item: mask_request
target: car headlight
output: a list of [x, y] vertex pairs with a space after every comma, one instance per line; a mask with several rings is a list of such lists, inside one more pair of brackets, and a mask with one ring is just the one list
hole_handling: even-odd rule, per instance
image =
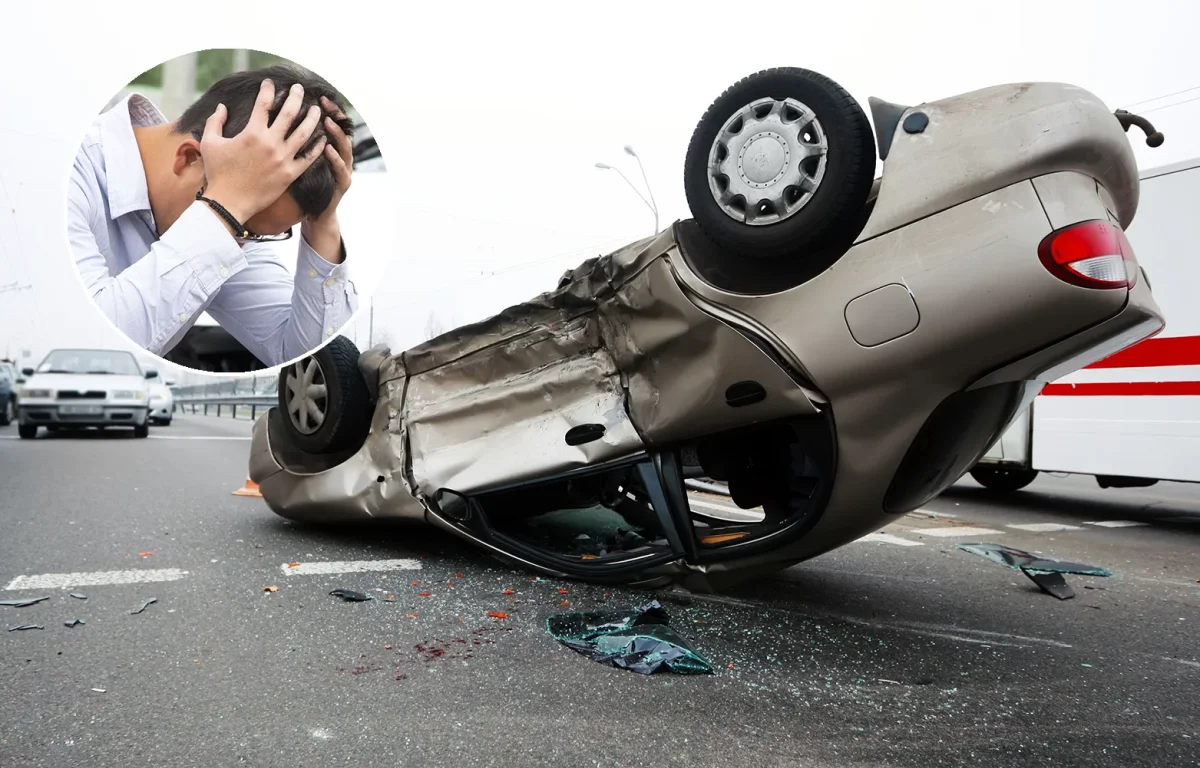
[[31, 399], [49, 399], [53, 397], [53, 391], [48, 389], [22, 389], [19, 394], [20, 397]]
[[136, 391], [126, 390], [118, 390], [111, 393], [111, 398], [115, 400], [124, 400], [141, 401], [144, 397], [144, 393]]

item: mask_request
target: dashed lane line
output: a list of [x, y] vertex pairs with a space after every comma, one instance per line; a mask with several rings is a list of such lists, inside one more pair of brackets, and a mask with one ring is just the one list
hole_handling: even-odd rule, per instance
[[1028, 532], [1043, 533], [1074, 530], [1082, 530], [1080, 526], [1055, 523], [1027, 523], [1023, 524], [1006, 524], [1006, 528], [1014, 529]]
[[960, 526], [952, 526], [954, 527], [917, 529], [915, 532], [921, 536], [931, 536], [939, 538], [964, 537], [972, 537], [996, 535], [1001, 535], [1004, 531], [982, 527]]
[[18, 576], [8, 583], [5, 590], [49, 589], [124, 584], [163, 582], [180, 580], [189, 573], [185, 570], [175, 569], [132, 569], [127, 570], [26, 575]]
[[419, 570], [423, 567], [419, 559], [390, 559], [386, 560], [337, 561], [297, 563], [283, 563], [280, 567], [282, 572], [286, 575], [291, 576], [393, 571], [404, 570]]
[[878, 532], [874, 532], [855, 540], [861, 542], [872, 542], [887, 543], [902, 546], [924, 546], [924, 543], [910, 540], [902, 537], [890, 534]]

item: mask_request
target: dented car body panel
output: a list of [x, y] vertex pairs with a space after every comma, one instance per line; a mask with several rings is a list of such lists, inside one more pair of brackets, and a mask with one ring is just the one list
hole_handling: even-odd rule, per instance
[[[931, 499], [963, 475], [1046, 381], [1161, 331], [1163, 320], [1144, 280], [1125, 290], [1091, 290], [1059, 280], [1038, 260], [1039, 244], [1055, 230], [1081, 221], [1108, 219], [1127, 227], [1137, 208], [1137, 170], [1124, 131], [1101, 102], [1072, 85], [1030, 84], [992, 88], [911, 109], [930, 117], [922, 133], [907, 134], [900, 120], [873, 207], [859, 238], [815, 275], [771, 292], [735, 292], [712, 276], [698, 254], [713, 247], [688, 220], [564, 274], [555, 290], [402, 353], [370, 350], [359, 362], [377, 400], [370, 432], [361, 446], [340, 456], [309, 457], [288, 446], [275, 409], [255, 424], [250, 471], [270, 508], [284, 517], [325, 522], [384, 517], [424, 519], [522, 565], [558, 575], [649, 584], [678, 581], [696, 589], [710, 589], [811, 558], [866, 535]], [[557, 505], [616, 509], [634, 496], [645, 502], [644, 539], [628, 550], [540, 552], [538, 539], [515, 524], [513, 495], [528, 487], [531, 500], [553, 485]], [[726, 476], [738, 505], [765, 509], [761, 525], [727, 525], [688, 501], [680, 465], [684, 454], [696, 454], [710, 477]]]

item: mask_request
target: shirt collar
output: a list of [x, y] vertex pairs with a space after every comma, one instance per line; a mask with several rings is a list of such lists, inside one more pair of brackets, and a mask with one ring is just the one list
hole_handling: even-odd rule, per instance
[[132, 212], [151, 210], [145, 172], [133, 128], [163, 124], [168, 122], [162, 112], [144, 96], [134, 93], [123, 99], [100, 118], [100, 128], [110, 217], [114, 219]]

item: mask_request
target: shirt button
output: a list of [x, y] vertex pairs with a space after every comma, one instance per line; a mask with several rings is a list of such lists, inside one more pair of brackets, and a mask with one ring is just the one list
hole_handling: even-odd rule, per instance
[[314, 278], [318, 276], [318, 272], [314, 269], [310, 269], [308, 273], [308, 274], [310, 278]]
[[229, 268], [225, 267], [221, 267], [219, 270], [219, 274], [221, 278], [228, 278], [230, 274]]
[[335, 285], [337, 281], [333, 278], [328, 278], [325, 282], [325, 286], [331, 287]]
[[334, 332], [334, 328], [327, 328], [327, 329], [326, 333], [327, 337], [332, 336]]
[[189, 316], [185, 313], [180, 313], [179, 317], [179, 321], [182, 323], [187, 321], [188, 317]]

